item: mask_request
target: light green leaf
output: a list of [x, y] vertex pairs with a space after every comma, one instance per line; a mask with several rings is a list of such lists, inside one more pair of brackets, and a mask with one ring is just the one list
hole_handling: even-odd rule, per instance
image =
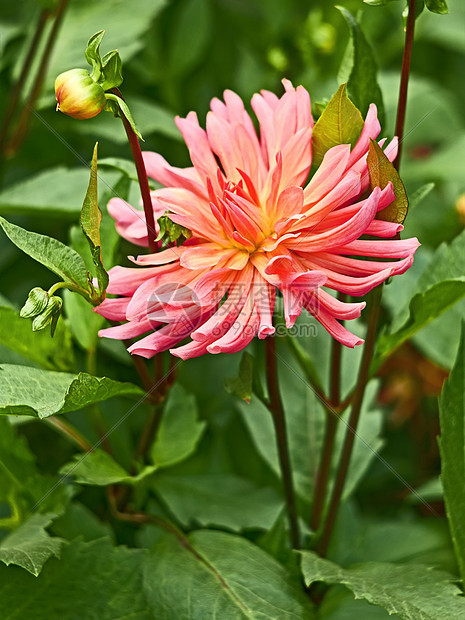
[[65, 541], [57, 537], [52, 537], [46, 532], [46, 528], [50, 525], [53, 519], [57, 515], [49, 514], [40, 514], [36, 513], [0, 542], [0, 561], [7, 565], [13, 564], [21, 567], [36, 576], [40, 573], [46, 561], [52, 556], [60, 557], [61, 547]]
[[[77, 540], [63, 548], [61, 561], [53, 558], [48, 561], [39, 576], [35, 577], [16, 567], [0, 567], [0, 599], [2, 603], [2, 620], [11, 620], [19, 617], [37, 620], [49, 620], [53, 618], [98, 618], [102, 620], [120, 620], [124, 619], [151, 620], [154, 616], [149, 612], [142, 588], [140, 567], [146, 556], [146, 551], [112, 546], [108, 539], [101, 539], [87, 543]], [[20, 613], [17, 607], [20, 600]]]
[[378, 111], [378, 117], [383, 126], [384, 120], [384, 108], [381, 90], [377, 81], [377, 64], [374, 57], [372, 49], [367, 41], [363, 32], [358, 22], [351, 12], [341, 6], [336, 6], [345, 19], [350, 29], [353, 48], [353, 57], [352, 68], [347, 85], [350, 96], [356, 106], [362, 114], [366, 116], [370, 103], [376, 103]]
[[435, 252], [418, 280], [408, 303], [401, 306], [394, 317], [391, 332], [383, 335], [378, 341], [373, 367], [377, 368], [384, 358], [392, 351], [422, 328], [457, 302], [465, 293], [465, 255], [463, 251], [465, 240], [465, 230], [448, 245], [443, 243]]
[[88, 405], [106, 400], [117, 395], [136, 396], [142, 396], [143, 392], [140, 388], [130, 383], [121, 383], [104, 377], [100, 378], [94, 377], [86, 373], [73, 374], [58, 372], [54, 372], [23, 366], [4, 364], [0, 366], [0, 414], [27, 415], [36, 416], [42, 419], [52, 415], [78, 410]]
[[89, 39], [85, 52], [85, 57], [87, 61], [92, 67], [92, 72], [91, 76], [94, 81], [98, 82], [101, 75], [102, 63], [99, 50], [100, 44], [102, 40], [106, 30], [100, 30]]
[[402, 224], [404, 222], [408, 209], [408, 201], [404, 186], [400, 178], [398, 173], [386, 155], [379, 146], [377, 142], [371, 139], [367, 159], [367, 163], [370, 179], [370, 188], [380, 187], [383, 190], [391, 181], [395, 196], [395, 200], [385, 208], [377, 213], [376, 218], [385, 221], [394, 222]]
[[249, 353], [245, 352], [242, 355], [239, 370], [239, 376], [235, 378], [227, 378], [224, 383], [225, 388], [227, 392], [240, 398], [250, 404], [252, 393], [253, 367], [254, 362], [253, 358]]
[[425, 0], [426, 6], [430, 11], [435, 13], [442, 14], [448, 14], [449, 12], [448, 6], [446, 0]]
[[59, 276], [65, 281], [73, 284], [87, 291], [87, 271], [83, 259], [73, 250], [57, 240], [50, 237], [29, 231], [8, 222], [3, 218], [0, 217], [0, 225], [11, 241], [20, 249], [32, 258], [40, 263]]
[[314, 552], [304, 551], [302, 555], [302, 570], [307, 586], [319, 581], [329, 584], [343, 584], [354, 593], [356, 599], [362, 598], [373, 604], [384, 608], [391, 614], [397, 614], [405, 620], [435, 620], [439, 618], [460, 619], [465, 616], [465, 602], [458, 587], [452, 583], [454, 579], [451, 575], [420, 565], [401, 565], [371, 562], [362, 564], [346, 569], [318, 556]]
[[[54, 337], [47, 332], [33, 332], [29, 321], [19, 317], [19, 313], [12, 308], [0, 306], [0, 323], [3, 327], [0, 331], [0, 344], [4, 345], [47, 370], [53, 370], [70, 371], [74, 365], [74, 353], [72, 347], [71, 334], [64, 320], [59, 322]], [[82, 300], [83, 305], [89, 306], [86, 301]], [[74, 295], [75, 298], [83, 299], [79, 296]]]
[[151, 466], [145, 467], [138, 476], [132, 476], [113, 459], [109, 454], [102, 450], [98, 449], [85, 454], [75, 455], [72, 462], [64, 466], [59, 472], [63, 475], [72, 475], [78, 483], [99, 486], [106, 486], [114, 484], [134, 484], [138, 482], [155, 471], [157, 467]]
[[465, 508], [465, 323], [462, 321], [461, 342], [456, 361], [449, 378], [445, 384], [440, 399], [440, 418], [441, 434], [439, 440], [441, 455], [441, 478], [444, 494], [445, 505], [459, 570], [463, 581], [465, 577], [465, 524], [464, 520]]
[[315, 125], [312, 134], [313, 156], [312, 165], [316, 167], [320, 165], [326, 152], [331, 148], [340, 144], [350, 144], [354, 146], [358, 139], [363, 128], [364, 122], [360, 112], [347, 96], [346, 90], [347, 90], [346, 84], [342, 84], [330, 101]]
[[169, 467], [188, 458], [195, 450], [205, 429], [205, 422], [199, 422], [195, 400], [194, 396], [186, 393], [182, 387], [176, 384], [171, 389], [165, 405], [161, 424], [155, 442], [152, 446], [150, 453], [153, 464], [159, 468]]
[[97, 278], [99, 286], [99, 293], [100, 299], [103, 299], [109, 280], [108, 275], [103, 265], [102, 261], [100, 231], [100, 227], [102, 219], [102, 214], [98, 205], [97, 178], [97, 155], [98, 143], [96, 143], [94, 148], [91, 167], [90, 179], [86, 195], [83, 204], [80, 217], [80, 223], [83, 231], [89, 243], [92, 259], [96, 269]]
[[130, 110], [128, 106], [124, 100], [120, 97], [111, 93], [107, 93], [106, 95], [108, 102], [109, 109], [119, 116], [124, 115], [128, 122], [132, 130], [140, 140], [143, 140], [141, 133], [138, 130], [136, 126]]
[[108, 90], [120, 86], [123, 81], [122, 72], [122, 62], [118, 50], [113, 50], [104, 55], [102, 60], [104, 79], [100, 81], [103, 90]]
[[247, 540], [234, 535], [212, 531], [195, 531], [181, 541], [172, 536], [165, 536], [155, 543], [144, 567], [144, 588], [153, 616], [160, 620], [208, 620], [219, 619], [238, 620], [242, 619], [281, 620], [310, 620], [315, 617], [310, 599], [306, 596], [298, 580], [294, 579], [284, 567], [270, 556]]
[[283, 508], [283, 501], [272, 488], [259, 488], [247, 480], [232, 474], [221, 474], [178, 476], [165, 474], [160, 474], [154, 478], [152, 486], [154, 490], [161, 498], [179, 523], [186, 527], [191, 527], [196, 524], [200, 526], [225, 528], [238, 532], [245, 529], [270, 529]]

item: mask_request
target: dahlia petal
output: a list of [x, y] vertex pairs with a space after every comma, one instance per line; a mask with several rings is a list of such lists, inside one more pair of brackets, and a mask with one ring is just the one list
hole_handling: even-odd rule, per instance
[[372, 103], [369, 107], [363, 128], [360, 136], [351, 152], [349, 160], [348, 166], [352, 165], [360, 159], [364, 154], [368, 152], [370, 141], [370, 139], [374, 139], [379, 135], [381, 128], [377, 115], [377, 109], [376, 105]]
[[206, 196], [205, 188], [202, 184], [201, 179], [197, 171], [194, 167], [184, 168], [177, 168], [170, 165], [160, 154], [152, 152], [143, 152], [142, 154], [148, 176], [164, 186], [182, 188], [186, 189], [201, 197]]
[[194, 112], [190, 112], [186, 118], [176, 117], [175, 121], [178, 128], [183, 136], [189, 150], [192, 163], [204, 182], [208, 176], [215, 184], [218, 167], [207, 137], [207, 132], [200, 127], [197, 116]]
[[155, 323], [149, 320], [145, 320], [140, 322], [128, 322], [124, 324], [100, 330], [97, 334], [101, 337], [104, 337], [112, 339], [127, 340], [141, 335], [152, 330], [160, 325], [160, 323]]
[[354, 348], [356, 346], [362, 344], [364, 340], [356, 336], [349, 331], [327, 312], [323, 309], [319, 309], [318, 312], [313, 313], [310, 306], [307, 308], [322, 325], [334, 338], [342, 344], [350, 348]]
[[194, 358], [207, 353], [208, 343], [193, 341], [179, 347], [173, 349], [169, 349], [169, 352], [173, 355], [182, 359], [182, 360], [186, 360]]
[[342, 254], [389, 258], [403, 258], [415, 253], [420, 244], [417, 238], [410, 238], [403, 240], [391, 240], [387, 241], [371, 240], [356, 240], [340, 246], [332, 247], [331, 251], [335, 253]]
[[109, 320], [118, 321], [122, 321], [126, 320], [126, 311], [131, 298], [129, 297], [121, 297], [117, 298], [107, 298], [98, 306], [92, 310]]
[[237, 250], [233, 248], [221, 248], [216, 244], [210, 243], [206, 243], [199, 246], [195, 246], [191, 248], [185, 248], [180, 261], [182, 267], [193, 270], [202, 269], [215, 266], [222, 260], [232, 258], [237, 252]]
[[350, 303], [340, 301], [325, 291], [320, 289], [314, 295], [317, 300], [313, 307], [321, 306], [333, 317], [340, 320], [348, 320], [360, 317], [361, 311], [365, 308], [366, 304], [365, 302]]
[[145, 255], [140, 255], [135, 258], [129, 257], [135, 264], [140, 265], [165, 265], [169, 263], [180, 260], [185, 250], [185, 247], [170, 247], [165, 250], [161, 251], [157, 253]]
[[159, 269], [155, 268], [140, 269], [115, 266], [109, 270], [109, 284], [107, 288], [107, 294], [132, 295], [142, 283], [159, 275]]
[[331, 148], [326, 152], [320, 165], [309, 183], [304, 190], [304, 200], [306, 204], [314, 204], [319, 201], [338, 184], [347, 168], [350, 155], [350, 145], [342, 144]]
[[[132, 243], [138, 245], [148, 247], [148, 242], [147, 229], [144, 211], [134, 208], [127, 202], [119, 198], [112, 198], [108, 203], [107, 208], [110, 215], [115, 221], [115, 225], [117, 230], [120, 235]], [[158, 234], [157, 229], [153, 232]]]
[[380, 220], [373, 220], [366, 229], [365, 234], [381, 237], [385, 237], [389, 238], [400, 232], [404, 229], [403, 225], [398, 223]]
[[283, 190], [279, 195], [274, 215], [278, 219], [287, 218], [300, 213], [302, 209], [304, 197], [302, 187], [290, 186]]

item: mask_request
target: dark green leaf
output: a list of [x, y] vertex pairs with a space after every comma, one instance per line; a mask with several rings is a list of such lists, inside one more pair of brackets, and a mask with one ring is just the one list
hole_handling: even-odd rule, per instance
[[100, 44], [102, 40], [106, 30], [100, 30], [89, 39], [85, 52], [85, 56], [87, 61], [92, 67], [92, 72], [91, 76], [94, 81], [99, 81], [101, 74], [102, 67], [102, 63], [99, 50]]
[[114, 620], [126, 618], [133, 618], [139, 620], [151, 620], [154, 616], [149, 612], [142, 588], [140, 567], [146, 556], [146, 551], [112, 546], [108, 540], [102, 539], [87, 543], [77, 540], [63, 548], [61, 561], [53, 558], [48, 561], [39, 577], [35, 577], [16, 567], [0, 567], [0, 599], [2, 603], [2, 620], [11, 620], [18, 617], [18, 601], [21, 606], [20, 614], [22, 618], [33, 618], [37, 620], [49, 620], [53, 618], [98, 618], [102, 620]]
[[156, 440], [151, 449], [150, 453], [153, 464], [158, 468], [169, 467], [184, 460], [194, 452], [205, 429], [205, 422], [198, 421], [197, 409], [194, 396], [186, 393], [181, 386], [176, 384], [171, 389], [164, 410], [162, 420]]
[[99, 300], [103, 299], [109, 280], [108, 275], [103, 265], [102, 260], [100, 232], [100, 227], [102, 219], [102, 214], [98, 205], [97, 176], [97, 153], [98, 143], [96, 143], [94, 148], [91, 167], [90, 179], [86, 195], [83, 204], [81, 212], [80, 221], [82, 229], [89, 243], [91, 254], [96, 270], [97, 278], [99, 286]]
[[133, 131], [139, 139], [143, 140], [142, 136], [138, 130], [136, 126], [133, 118], [129, 108], [125, 101], [120, 97], [116, 95], [112, 94], [107, 94], [108, 104], [108, 109], [117, 115], [121, 116], [121, 114], [125, 116], [131, 127]]
[[208, 42], [211, 36], [211, 5], [208, 0], [183, 0], [178, 16], [177, 24], [170, 39], [169, 53], [170, 69], [173, 74], [184, 74], [199, 62], [202, 56], [207, 50]]
[[441, 456], [441, 478], [444, 494], [445, 505], [460, 573], [462, 580], [465, 579], [465, 524], [464, 520], [465, 508], [465, 323], [462, 321], [461, 342], [456, 361], [449, 378], [446, 382], [440, 400], [440, 419], [441, 433], [439, 441]]
[[72, 476], [78, 483], [96, 486], [106, 486], [114, 484], [134, 484], [151, 474], [156, 470], [156, 466], [149, 466], [144, 468], [138, 476], [132, 476], [123, 468], [107, 453], [99, 449], [97, 449], [89, 453], [76, 455], [71, 463], [64, 466], [59, 472], [63, 475]]
[[330, 101], [315, 125], [312, 134], [313, 156], [312, 165], [316, 167], [320, 165], [326, 152], [331, 148], [340, 144], [350, 144], [354, 146], [358, 139], [363, 128], [364, 122], [361, 113], [350, 100], [347, 96], [346, 91], [346, 84], [342, 84]]
[[395, 196], [395, 200], [384, 209], [377, 213], [376, 218], [381, 220], [403, 224], [408, 210], [408, 201], [405, 189], [398, 173], [386, 155], [375, 141], [371, 138], [367, 159], [367, 163], [370, 179], [370, 188], [379, 187], [383, 190], [390, 181], [392, 183]]
[[356, 106], [362, 114], [366, 116], [370, 103], [376, 103], [378, 111], [378, 117], [382, 125], [384, 124], [384, 108], [381, 90], [377, 81], [377, 65], [371, 47], [367, 41], [363, 32], [359, 24], [350, 11], [343, 7], [337, 6], [338, 10], [342, 13], [350, 29], [353, 47], [353, 63], [347, 85], [350, 96]]
[[13, 564], [21, 567], [36, 576], [40, 573], [45, 562], [52, 556], [60, 557], [60, 553], [64, 540], [56, 537], [52, 537], [46, 532], [46, 528], [50, 525], [55, 515], [51, 514], [34, 514], [26, 521], [0, 542], [0, 561], [7, 565]]
[[329, 584], [343, 584], [353, 592], [356, 598], [362, 598], [373, 604], [384, 608], [391, 614], [395, 613], [405, 620], [436, 620], [443, 617], [452, 620], [463, 618], [465, 614], [465, 600], [461, 595], [460, 589], [452, 583], [453, 579], [451, 575], [420, 565], [404, 565], [370, 562], [347, 569], [341, 567], [308, 551], [303, 551], [302, 556], [302, 570], [307, 586], [319, 581]]
[[262, 620], [310, 620], [315, 617], [310, 599], [306, 596], [298, 580], [294, 580], [284, 567], [270, 556], [247, 540], [230, 534], [212, 531], [196, 531], [181, 541], [172, 536], [165, 536], [154, 545], [144, 567], [144, 588], [153, 616], [160, 620], [212, 620], [216, 618], [236, 620], [258, 618]]
[[252, 395], [253, 369], [254, 361], [252, 356], [245, 351], [242, 355], [239, 370], [239, 376], [235, 378], [230, 378], [226, 379], [224, 385], [227, 392], [240, 398], [248, 403], [249, 403]]
[[448, 5], [447, 4], [446, 0], [425, 0], [426, 6], [430, 11], [436, 13], [441, 14], [445, 14], [449, 13]]
[[65, 281], [73, 284], [82, 289], [87, 290], [87, 271], [83, 259], [73, 250], [57, 240], [50, 237], [29, 231], [8, 222], [3, 218], [0, 217], [0, 225], [3, 229], [5, 233], [16, 246], [28, 255], [58, 275]]
[[283, 507], [283, 501], [275, 491], [270, 488], [259, 488], [247, 480], [231, 474], [194, 475], [184, 476], [160, 474], [153, 479], [152, 487], [161, 498], [179, 523], [186, 527], [190, 527], [194, 525], [224, 528], [239, 532], [245, 529], [270, 529]]
[[103, 401], [116, 395], [139, 396], [143, 395], [142, 389], [130, 383], [121, 383], [104, 377], [100, 378], [94, 377], [86, 373], [73, 374], [49, 371], [22, 366], [3, 364], [0, 368], [0, 414], [28, 415], [42, 418], [61, 413], [78, 410], [90, 404]]

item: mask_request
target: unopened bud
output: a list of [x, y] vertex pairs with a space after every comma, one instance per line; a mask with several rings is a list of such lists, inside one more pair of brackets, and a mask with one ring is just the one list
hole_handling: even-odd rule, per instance
[[37, 316], [42, 313], [45, 309], [48, 303], [49, 299], [48, 293], [42, 289], [38, 287], [31, 290], [25, 303], [20, 312], [20, 316], [23, 318], [33, 318]]
[[461, 222], [465, 225], [465, 193], [462, 193], [457, 199], [455, 205], [456, 210], [458, 213]]
[[43, 329], [50, 323], [52, 323], [52, 335], [55, 330], [56, 324], [62, 310], [62, 299], [57, 296], [50, 297], [47, 305], [43, 312], [34, 318], [32, 325], [32, 331], [38, 331]]
[[57, 102], [57, 109], [73, 118], [82, 120], [91, 118], [99, 114], [107, 103], [105, 92], [101, 86], [91, 78], [87, 70], [83, 69], [71, 69], [59, 75], [56, 79], [55, 84], [55, 89]]

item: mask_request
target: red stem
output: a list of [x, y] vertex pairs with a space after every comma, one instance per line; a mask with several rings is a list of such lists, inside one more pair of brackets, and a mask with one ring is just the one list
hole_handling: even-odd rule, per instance
[[407, 22], [405, 42], [402, 65], [401, 78], [398, 103], [396, 125], [395, 133], [399, 140], [397, 157], [394, 162], [394, 167], [399, 170], [403, 144], [403, 139], [405, 122], [408, 85], [410, 70], [412, 52], [414, 36], [415, 20], [415, 0], [409, 0], [409, 10]]

